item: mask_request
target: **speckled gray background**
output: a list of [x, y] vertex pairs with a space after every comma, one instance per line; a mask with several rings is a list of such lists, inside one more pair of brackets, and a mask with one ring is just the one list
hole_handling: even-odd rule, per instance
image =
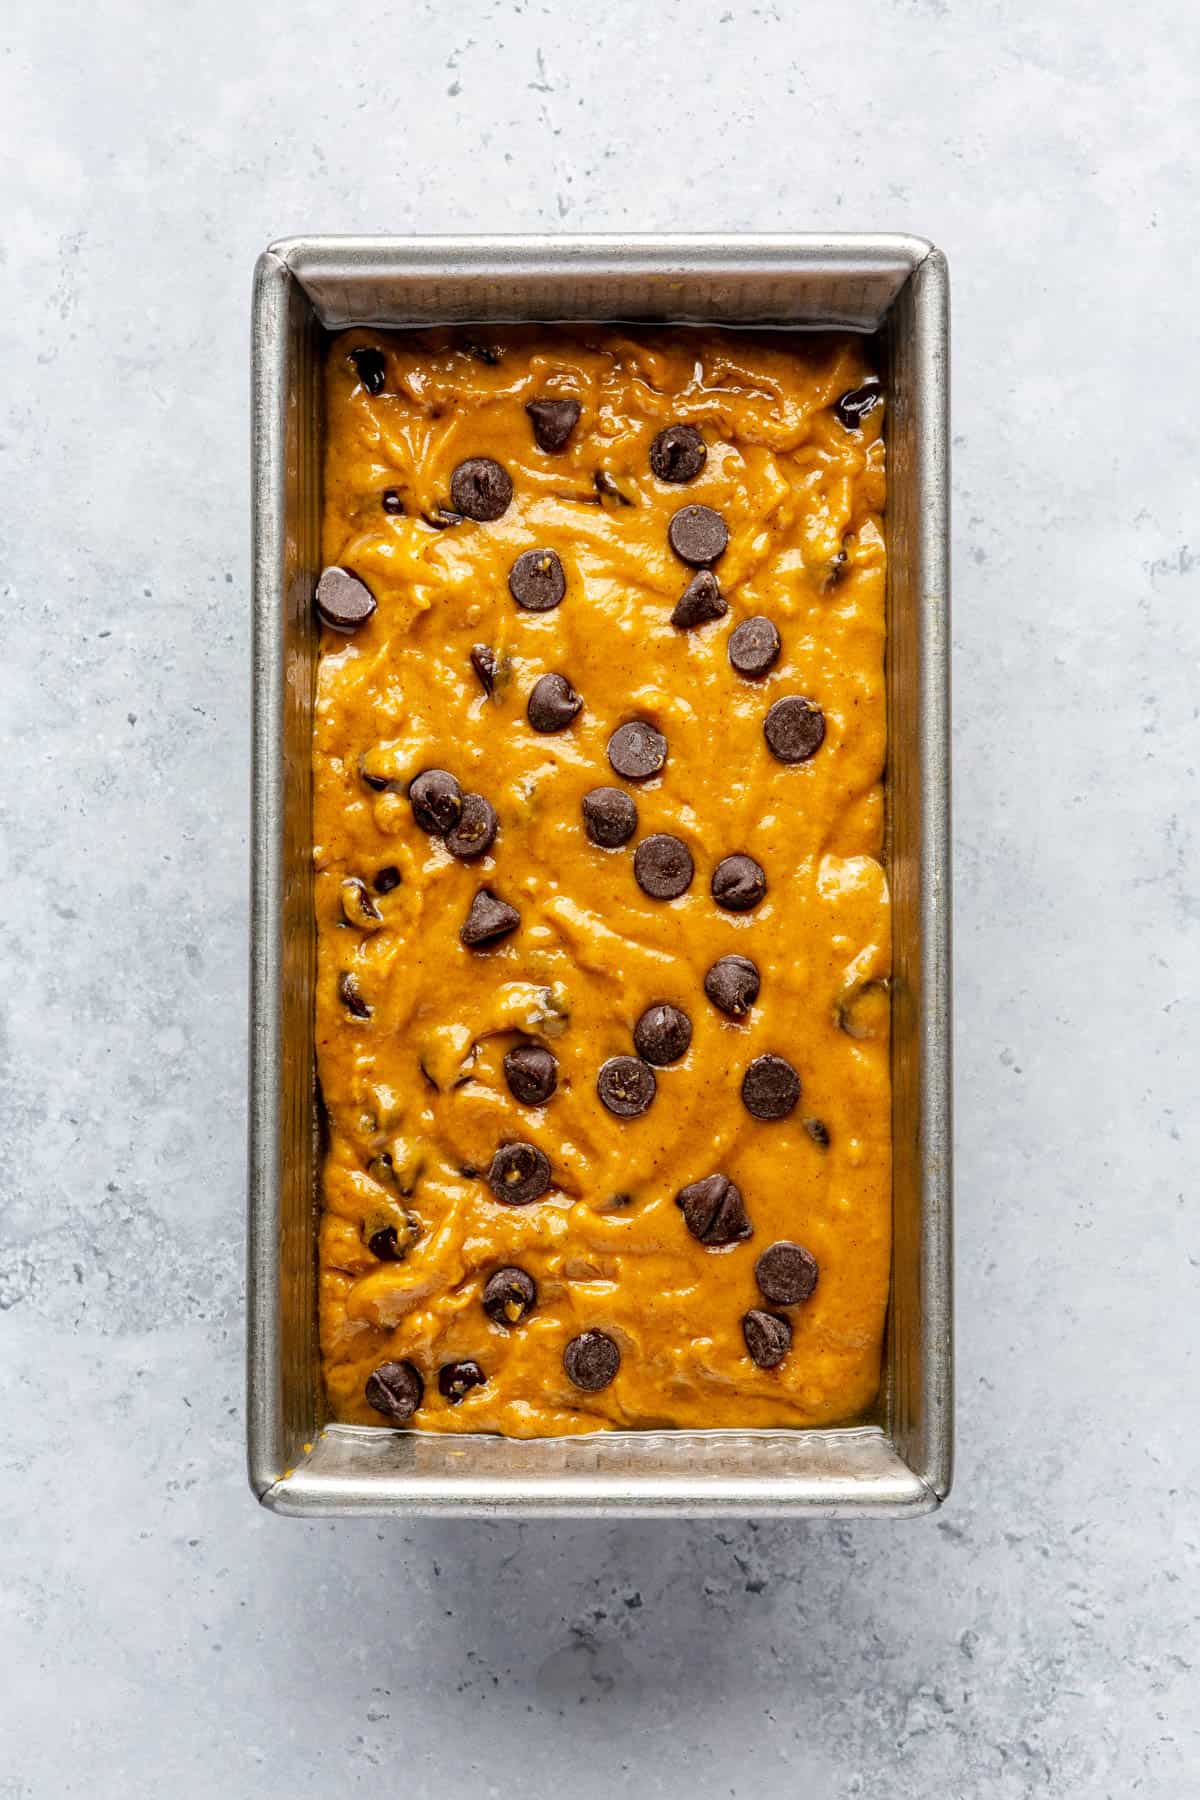
[[[1196, 1416], [1197, 725], [1197, 15], [1191, 0], [1139, 7], [917, 0], [847, 4], [333, 4], [109, 3], [9, 8], [2, 46], [0, 506], [4, 1068], [1, 1096], [0, 1800], [372, 1794], [910, 1797], [1185, 1796], [1198, 1790]], [[248, 700], [247, 321], [252, 260], [270, 237], [295, 230], [794, 228], [911, 228], [946, 247], [954, 276], [961, 1453], [956, 1494], [940, 1517], [910, 1525], [306, 1525], [259, 1515], [243, 1482], [241, 1368]]]

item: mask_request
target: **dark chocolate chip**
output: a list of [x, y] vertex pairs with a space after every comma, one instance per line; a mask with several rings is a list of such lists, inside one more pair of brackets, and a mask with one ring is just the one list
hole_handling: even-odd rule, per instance
[[671, 624], [679, 629], [691, 629], [723, 617], [729, 610], [727, 602], [722, 595], [715, 575], [708, 569], [703, 569], [696, 574], [685, 589], [671, 615]]
[[569, 398], [542, 398], [527, 403], [526, 410], [530, 418], [536, 443], [547, 454], [558, 453], [565, 447], [580, 417], [581, 407], [579, 401]]
[[672, 835], [659, 833], [646, 838], [638, 845], [634, 859], [634, 873], [638, 884], [648, 896], [664, 900], [678, 898], [690, 887], [694, 873], [693, 859], [685, 843]]
[[460, 860], [467, 861], [474, 860], [488, 852], [492, 848], [498, 829], [497, 814], [489, 801], [483, 796], [476, 793], [468, 793], [463, 798], [460, 820], [446, 835], [445, 844], [451, 854]]
[[760, 989], [760, 973], [755, 963], [743, 955], [726, 955], [712, 965], [705, 976], [704, 987], [706, 995], [717, 1007], [731, 1017], [740, 1018], [748, 1012], [758, 996]]
[[755, 1265], [755, 1279], [764, 1298], [773, 1305], [798, 1305], [808, 1300], [817, 1286], [819, 1271], [817, 1261], [810, 1251], [793, 1241], [779, 1240], [762, 1252]]
[[657, 1083], [652, 1069], [637, 1056], [616, 1056], [603, 1063], [597, 1078], [597, 1094], [608, 1111], [621, 1118], [634, 1118], [645, 1113], [655, 1098]]
[[593, 481], [597, 494], [604, 498], [615, 499], [621, 506], [630, 507], [635, 503], [620, 487], [613, 476], [606, 470], [601, 469], [594, 474]]
[[458, 824], [463, 810], [463, 797], [460, 785], [455, 777], [447, 771], [435, 768], [422, 771], [409, 785], [408, 796], [415, 820], [420, 828], [431, 835], [443, 836]]
[[569, 726], [582, 709], [583, 701], [564, 676], [558, 673], [548, 673], [539, 679], [530, 694], [527, 706], [527, 718], [533, 729], [544, 734], [556, 733]]
[[825, 737], [825, 722], [822, 710], [813, 700], [799, 696], [787, 696], [775, 702], [768, 712], [764, 724], [764, 733], [771, 752], [779, 760], [789, 765], [808, 761], [820, 749]]
[[401, 1248], [397, 1228], [393, 1225], [389, 1225], [372, 1234], [368, 1241], [368, 1249], [381, 1261], [402, 1261], [405, 1253]]
[[502, 351], [499, 346], [475, 339], [465, 339], [463, 346], [465, 352], [474, 359], [489, 366], [495, 366], [500, 363], [502, 356]]
[[502, 1145], [495, 1153], [485, 1177], [496, 1199], [508, 1205], [521, 1206], [537, 1201], [551, 1186], [552, 1177], [550, 1164], [544, 1152], [534, 1144], [519, 1141]]
[[803, 1120], [805, 1129], [812, 1141], [821, 1149], [828, 1149], [831, 1140], [829, 1129], [823, 1120], [814, 1117]]
[[460, 939], [469, 949], [492, 943], [508, 935], [517, 929], [520, 923], [520, 916], [516, 909], [485, 887], [479, 890], [473, 899], [467, 919], [460, 931]]
[[708, 1247], [721, 1247], [748, 1239], [752, 1234], [752, 1227], [739, 1189], [728, 1177], [718, 1173], [689, 1184], [676, 1195], [676, 1203], [682, 1211], [687, 1228], [693, 1237]]
[[610, 738], [607, 752], [610, 763], [616, 773], [627, 780], [636, 781], [644, 780], [660, 772], [667, 758], [667, 739], [657, 728], [646, 720], [636, 719], [621, 725]]
[[477, 644], [473, 646], [470, 652], [470, 663], [486, 695], [490, 697], [494, 695], [497, 671], [497, 660], [495, 651], [488, 645]]
[[784, 1358], [792, 1346], [792, 1326], [786, 1318], [758, 1309], [751, 1309], [743, 1316], [742, 1327], [746, 1348], [753, 1362], [761, 1369], [775, 1368]]
[[688, 505], [676, 511], [669, 524], [668, 537], [672, 548], [683, 561], [697, 567], [705, 566], [718, 560], [726, 548], [729, 540], [728, 528], [720, 515], [711, 508], [701, 505]]
[[383, 510], [387, 515], [398, 516], [405, 514], [405, 507], [403, 499], [399, 491], [395, 488], [389, 488], [384, 490], [381, 497]]
[[376, 610], [376, 601], [364, 583], [346, 570], [338, 566], [329, 566], [323, 571], [318, 584], [315, 597], [318, 614], [325, 625], [342, 633], [351, 633], [364, 624]]
[[388, 1361], [376, 1367], [368, 1377], [365, 1387], [365, 1398], [372, 1408], [397, 1424], [405, 1424], [421, 1405], [424, 1391], [424, 1380], [410, 1361]]
[[555, 1093], [558, 1071], [557, 1063], [553, 1054], [545, 1047], [534, 1043], [521, 1043], [510, 1049], [504, 1056], [503, 1067], [508, 1087], [514, 1098], [523, 1105], [541, 1106]]
[[798, 1103], [801, 1092], [800, 1078], [794, 1069], [784, 1058], [772, 1053], [767, 1053], [753, 1060], [745, 1071], [741, 1092], [744, 1105], [755, 1118], [765, 1121], [776, 1121], [789, 1115]]
[[404, 1260], [420, 1235], [419, 1221], [410, 1213], [406, 1218], [405, 1234], [402, 1238], [396, 1225], [389, 1224], [374, 1232], [368, 1240], [368, 1246], [372, 1253], [382, 1261], [400, 1262]]
[[400, 885], [402, 877], [398, 868], [393, 865], [387, 865], [377, 870], [372, 881], [377, 893], [384, 896]]
[[879, 379], [872, 377], [860, 386], [842, 394], [834, 404], [833, 410], [840, 423], [848, 430], [861, 429], [862, 421], [884, 400]]
[[622, 790], [611, 787], [599, 787], [589, 791], [583, 798], [582, 809], [586, 833], [591, 842], [597, 846], [611, 849], [625, 845], [636, 831], [638, 822], [637, 806], [632, 796]]
[[382, 923], [383, 917], [362, 880], [357, 877], [348, 877], [342, 881], [340, 889], [341, 909], [346, 922], [367, 931], [373, 931]]
[[422, 517], [426, 523], [436, 530], [444, 530], [461, 524], [464, 515], [460, 512], [441, 505], [436, 505], [422, 512]]
[[373, 1011], [362, 995], [356, 976], [348, 971], [341, 974], [338, 981], [338, 994], [340, 1000], [352, 1017], [361, 1020], [370, 1019]]
[[462, 1360], [443, 1365], [439, 1370], [438, 1379], [439, 1392], [452, 1405], [458, 1405], [472, 1389], [486, 1384], [486, 1376], [478, 1363], [473, 1360]]
[[486, 1314], [494, 1323], [506, 1327], [512, 1327], [522, 1322], [536, 1304], [537, 1290], [534, 1280], [522, 1269], [510, 1266], [497, 1270], [488, 1280], [482, 1292], [482, 1305]]
[[773, 622], [764, 616], [756, 615], [743, 620], [730, 635], [728, 647], [729, 660], [736, 672], [748, 679], [756, 679], [767, 673], [777, 660], [781, 649], [780, 636]]
[[451, 499], [453, 507], [462, 515], [479, 522], [491, 522], [501, 518], [513, 499], [513, 484], [507, 472], [495, 459], [475, 456], [458, 465], [454, 471], [451, 482]]
[[359, 759], [358, 770], [360, 777], [366, 786], [377, 792], [384, 792], [394, 789], [396, 784], [392, 778], [371, 772], [365, 767], [365, 755]]
[[537, 548], [525, 552], [517, 558], [509, 573], [508, 584], [512, 596], [523, 609], [537, 613], [552, 611], [562, 602], [566, 588], [566, 579], [561, 559], [553, 549]]
[[614, 1340], [604, 1332], [592, 1328], [568, 1342], [563, 1355], [563, 1368], [573, 1385], [586, 1392], [599, 1392], [613, 1381], [620, 1367], [620, 1351]]
[[649, 459], [653, 473], [662, 481], [677, 484], [687, 483], [694, 479], [705, 466], [707, 455], [705, 443], [699, 431], [694, 426], [677, 424], [665, 428], [657, 434], [651, 445]]
[[712, 899], [724, 910], [739, 913], [749, 911], [759, 904], [767, 890], [766, 876], [761, 866], [749, 856], [741, 853], [724, 857], [714, 870], [711, 882]]
[[692, 1037], [692, 1024], [686, 1013], [669, 1003], [661, 1002], [648, 1007], [639, 1018], [634, 1030], [634, 1042], [638, 1055], [645, 1061], [656, 1066], [665, 1066], [678, 1061], [687, 1053]]
[[380, 394], [386, 385], [386, 360], [383, 352], [377, 348], [365, 347], [351, 350], [349, 356], [359, 381], [368, 393], [373, 396]]

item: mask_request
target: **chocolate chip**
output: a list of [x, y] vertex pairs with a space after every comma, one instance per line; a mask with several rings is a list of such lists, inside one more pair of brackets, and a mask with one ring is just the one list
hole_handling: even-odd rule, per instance
[[341, 974], [338, 981], [338, 994], [340, 1000], [352, 1017], [361, 1020], [370, 1019], [373, 1011], [362, 995], [356, 976], [348, 971]]
[[467, 919], [460, 931], [461, 940], [469, 949], [492, 943], [512, 933], [520, 925], [520, 916], [516, 909], [485, 887], [479, 890], [473, 899]]
[[697, 573], [685, 589], [671, 615], [671, 624], [679, 629], [691, 629], [723, 617], [729, 610], [712, 570], [704, 569]]
[[499, 346], [474, 339], [466, 339], [463, 345], [465, 352], [474, 359], [489, 366], [495, 366], [500, 363], [502, 356], [502, 351]]
[[599, 1392], [613, 1381], [620, 1367], [620, 1350], [612, 1338], [602, 1331], [591, 1329], [568, 1342], [563, 1355], [563, 1368], [573, 1385], [586, 1392]]
[[482, 1292], [482, 1307], [493, 1323], [510, 1328], [523, 1321], [536, 1304], [537, 1290], [534, 1280], [522, 1269], [510, 1266], [497, 1270], [488, 1280]]
[[728, 1177], [718, 1173], [689, 1184], [676, 1195], [676, 1203], [682, 1211], [687, 1228], [693, 1237], [708, 1247], [721, 1247], [748, 1239], [753, 1232], [739, 1188]]
[[351, 633], [365, 623], [376, 610], [376, 601], [363, 582], [343, 568], [336, 566], [324, 568], [318, 584], [315, 598], [318, 615], [326, 626], [343, 633]]
[[690, 887], [694, 873], [693, 859], [686, 845], [673, 835], [658, 833], [643, 839], [635, 852], [634, 871], [638, 884], [648, 896], [663, 900], [678, 898]]
[[671, 547], [683, 561], [697, 567], [711, 564], [720, 558], [727, 546], [729, 538], [728, 528], [720, 515], [711, 508], [701, 505], [688, 505], [675, 512], [668, 527], [668, 536]]
[[609, 498], [616, 500], [621, 506], [630, 507], [635, 503], [620, 487], [613, 476], [606, 470], [600, 469], [594, 474], [593, 483], [597, 493], [602, 499]]
[[583, 798], [582, 809], [586, 833], [591, 842], [599, 847], [616, 848], [625, 845], [636, 831], [638, 822], [637, 806], [632, 796], [622, 790], [611, 787], [599, 787], [589, 791]]
[[373, 884], [377, 893], [385, 896], [401, 884], [401, 873], [395, 865], [387, 865], [377, 871], [373, 879]]
[[557, 1084], [558, 1066], [554, 1055], [545, 1047], [534, 1043], [521, 1043], [512, 1048], [504, 1055], [503, 1068], [508, 1087], [514, 1098], [523, 1105], [541, 1106], [554, 1094]]
[[463, 798], [460, 818], [456, 826], [446, 834], [445, 843], [451, 854], [460, 860], [467, 861], [474, 860], [488, 852], [492, 848], [498, 829], [497, 814], [489, 801], [483, 796], [476, 793], [468, 793]]
[[402, 1262], [420, 1236], [419, 1221], [411, 1214], [406, 1217], [405, 1235], [401, 1237], [396, 1225], [389, 1224], [374, 1232], [368, 1240], [368, 1247], [380, 1261]]
[[621, 1118], [634, 1118], [645, 1113], [655, 1098], [657, 1083], [652, 1069], [636, 1056], [617, 1056], [606, 1061], [600, 1069], [597, 1080], [597, 1094], [608, 1111]]
[[552, 611], [562, 602], [566, 588], [566, 578], [560, 557], [553, 549], [539, 548], [527, 551], [517, 558], [509, 573], [508, 584], [512, 596], [523, 609], [537, 613]]
[[541, 1149], [530, 1143], [519, 1141], [503, 1145], [495, 1152], [486, 1177], [496, 1199], [508, 1205], [522, 1206], [538, 1200], [551, 1186], [551, 1168], [547, 1157]]
[[677, 424], [665, 428], [657, 434], [651, 445], [649, 456], [652, 471], [660, 480], [675, 484], [687, 483], [694, 479], [705, 466], [707, 455], [705, 443], [699, 431], [694, 426]]
[[748, 1012], [758, 996], [760, 989], [760, 973], [755, 963], [743, 955], [726, 955], [712, 965], [705, 976], [704, 989], [707, 996], [717, 1007], [731, 1017], [740, 1018]]
[[376, 792], [384, 792], [394, 789], [396, 784], [391, 777], [377, 774], [369, 770], [366, 766], [366, 752], [359, 759], [358, 770], [360, 777], [366, 786]]
[[463, 810], [463, 797], [460, 785], [455, 777], [447, 771], [435, 768], [422, 771], [409, 785], [408, 796], [415, 821], [420, 828], [431, 835], [443, 836], [458, 824]]
[[775, 702], [768, 712], [764, 724], [764, 731], [769, 748], [777, 759], [789, 765], [808, 761], [820, 749], [825, 737], [825, 720], [821, 708], [810, 699], [799, 696], [787, 696]]
[[834, 404], [833, 410], [840, 423], [848, 430], [860, 430], [863, 420], [884, 400], [879, 379], [872, 377], [860, 386], [842, 394]]
[[742, 1327], [746, 1348], [752, 1360], [759, 1368], [768, 1369], [775, 1367], [784, 1359], [791, 1347], [792, 1339], [791, 1325], [786, 1318], [758, 1309], [751, 1309], [743, 1316]]
[[358, 379], [369, 395], [376, 396], [383, 391], [386, 381], [386, 360], [383, 352], [377, 348], [363, 347], [349, 351], [349, 358], [355, 369]]
[[404, 501], [399, 491], [395, 488], [389, 488], [384, 490], [381, 497], [383, 511], [387, 514], [393, 516], [403, 515], [405, 511]]
[[799, 1305], [810, 1298], [817, 1285], [819, 1272], [816, 1258], [803, 1246], [789, 1240], [779, 1240], [762, 1252], [755, 1265], [755, 1279], [764, 1298], [773, 1305]]
[[656, 1066], [665, 1066], [678, 1061], [687, 1053], [692, 1037], [692, 1024], [685, 1012], [668, 1003], [656, 1003], [643, 1012], [634, 1028], [634, 1042], [638, 1055], [645, 1061]]
[[579, 401], [568, 398], [542, 398], [527, 403], [526, 410], [530, 418], [536, 443], [545, 453], [552, 454], [560, 452], [566, 445], [582, 412]]
[[513, 484], [507, 472], [495, 459], [475, 456], [456, 466], [451, 481], [451, 499], [453, 507], [461, 514], [478, 522], [493, 522], [503, 515], [513, 499]]
[[756, 615], [743, 620], [730, 635], [728, 647], [729, 660], [735, 671], [748, 679], [756, 679], [767, 673], [777, 660], [781, 649], [780, 636], [773, 622], [764, 616]]
[[469, 658], [473, 669], [486, 695], [492, 697], [495, 689], [497, 670], [497, 659], [495, 651], [488, 645], [477, 644], [472, 647]]
[[404, 1253], [401, 1249], [397, 1229], [394, 1225], [389, 1225], [372, 1234], [368, 1241], [368, 1249], [381, 1261], [402, 1261]]
[[568, 727], [582, 709], [583, 700], [563, 675], [550, 672], [539, 679], [530, 694], [527, 706], [527, 718], [533, 729], [543, 734], [556, 733]]
[[801, 1083], [798, 1074], [784, 1058], [769, 1052], [753, 1060], [748, 1067], [743, 1078], [741, 1093], [744, 1105], [755, 1118], [765, 1121], [774, 1121], [789, 1116], [800, 1099]]
[[461, 524], [464, 515], [440, 504], [423, 511], [421, 515], [425, 522], [436, 530], [444, 530]]
[[612, 735], [608, 744], [608, 758], [615, 772], [627, 780], [638, 781], [644, 780], [660, 772], [667, 758], [667, 741], [664, 735], [648, 721], [639, 719], [622, 724]]
[[749, 911], [759, 904], [767, 890], [766, 876], [761, 866], [749, 856], [741, 853], [724, 857], [715, 868], [711, 882], [712, 897], [723, 910], [739, 913]]
[[383, 922], [383, 917], [362, 880], [357, 877], [346, 877], [340, 885], [340, 897], [342, 914], [347, 923], [367, 932], [377, 931]]
[[405, 1424], [420, 1406], [423, 1398], [424, 1383], [420, 1374], [410, 1361], [388, 1361], [375, 1368], [368, 1377], [365, 1386], [365, 1398], [372, 1408], [397, 1424]]
[[831, 1140], [829, 1130], [826, 1124], [820, 1118], [808, 1118], [803, 1121], [804, 1127], [810, 1138], [820, 1149], [828, 1149]]
[[439, 1392], [452, 1405], [458, 1405], [472, 1389], [486, 1384], [486, 1376], [478, 1363], [472, 1360], [463, 1360], [443, 1365], [439, 1370], [438, 1379]]

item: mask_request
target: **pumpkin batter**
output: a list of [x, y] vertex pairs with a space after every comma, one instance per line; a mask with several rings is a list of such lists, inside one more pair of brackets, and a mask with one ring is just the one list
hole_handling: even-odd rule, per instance
[[516, 327], [457, 334], [348, 331], [329, 346], [319, 666], [314, 741], [318, 1064], [327, 1124], [320, 1240], [321, 1340], [330, 1411], [340, 1421], [537, 1437], [602, 1428], [821, 1426], [861, 1417], [877, 1393], [890, 1252], [889, 909], [881, 856], [885, 736], [882, 398], [860, 339]]

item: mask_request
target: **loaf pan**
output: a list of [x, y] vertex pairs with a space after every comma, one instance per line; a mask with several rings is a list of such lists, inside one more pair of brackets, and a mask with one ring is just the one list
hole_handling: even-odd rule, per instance
[[[749, 237], [295, 238], [273, 244], [258, 261], [253, 302], [253, 771], [248, 1296], [248, 1448], [251, 1485], [263, 1504], [282, 1514], [645, 1515], [919, 1515], [939, 1505], [950, 1487], [952, 1450], [952, 1251], [948, 613], [948, 284], [945, 257], [929, 243], [907, 235], [796, 235]], [[311, 725], [317, 638], [311, 598], [319, 570], [323, 346], [329, 334], [353, 325], [400, 327], [472, 322], [577, 320], [845, 329], [874, 336], [887, 395], [888, 673], [887, 862], [893, 898], [892, 1060], [894, 1161], [892, 1278], [878, 1423], [842, 1430], [615, 1432], [537, 1441], [349, 1427], [325, 1422], [317, 1332], [318, 1106], [313, 1037], [315, 954], [311, 857]]]

